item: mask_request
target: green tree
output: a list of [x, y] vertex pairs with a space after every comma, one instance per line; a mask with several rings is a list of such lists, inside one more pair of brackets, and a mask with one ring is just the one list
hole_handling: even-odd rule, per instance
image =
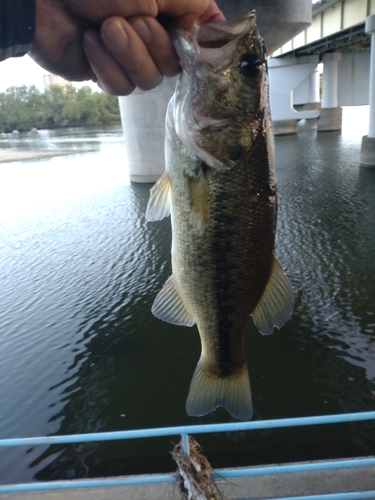
[[84, 123], [90, 124], [94, 124], [98, 122], [101, 114], [96, 104], [95, 94], [93, 93], [91, 87], [85, 86], [78, 90], [77, 95], [79, 105], [81, 112], [81, 118]]
[[27, 130], [41, 125], [45, 120], [45, 114], [43, 111], [42, 98], [41, 93], [33, 86], [29, 87], [23, 86], [21, 87], [10, 87], [4, 92], [0, 94], [0, 99], [1, 103], [0, 110], [0, 128], [4, 131], [8, 132], [15, 129], [22, 130]]
[[64, 87], [57, 85], [50, 85], [44, 93], [44, 104], [46, 111], [46, 123], [52, 127], [62, 126], [64, 120], [63, 115], [63, 109], [65, 105]]
[[64, 102], [64, 106], [62, 110], [62, 116], [63, 120], [67, 120], [70, 125], [74, 124], [80, 121], [82, 114], [79, 105], [77, 97], [77, 91], [75, 87], [71, 84], [67, 84], [64, 88], [64, 96], [65, 100]]
[[6, 130], [6, 100], [5, 93], [3, 92], [1, 93], [0, 94], [0, 133], [5, 132]]
[[77, 90], [71, 83], [64, 86], [56, 85], [51, 86], [43, 93], [39, 92], [35, 86], [12, 87], [0, 94], [0, 132], [7, 132], [17, 129], [21, 131], [29, 130], [33, 127], [40, 128], [50, 128], [81, 125], [106, 124], [117, 122], [120, 120], [118, 101], [117, 97], [110, 96], [102, 92], [93, 92], [90, 87], [85, 86]]
[[97, 93], [97, 98], [100, 103], [100, 108], [102, 111], [101, 121], [104, 123], [110, 123], [116, 121], [120, 121], [120, 112], [119, 107], [118, 98], [104, 93]]

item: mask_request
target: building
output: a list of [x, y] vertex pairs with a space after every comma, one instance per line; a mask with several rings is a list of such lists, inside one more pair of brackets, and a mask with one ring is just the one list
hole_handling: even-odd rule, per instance
[[70, 82], [68, 82], [60, 76], [52, 74], [45, 74], [44, 76], [43, 74], [44, 87], [45, 89], [49, 88], [52, 85], [58, 85], [63, 86]]

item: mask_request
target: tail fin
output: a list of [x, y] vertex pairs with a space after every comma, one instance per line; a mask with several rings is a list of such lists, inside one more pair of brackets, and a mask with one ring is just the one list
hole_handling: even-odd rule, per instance
[[197, 366], [191, 382], [188, 398], [186, 404], [186, 410], [188, 415], [193, 416], [202, 416], [214, 410], [220, 406], [224, 407], [233, 417], [242, 420], [247, 420], [251, 419], [253, 413], [250, 384], [247, 366], [245, 365], [240, 373], [224, 378], [218, 377], [209, 373], [203, 367], [200, 361]]

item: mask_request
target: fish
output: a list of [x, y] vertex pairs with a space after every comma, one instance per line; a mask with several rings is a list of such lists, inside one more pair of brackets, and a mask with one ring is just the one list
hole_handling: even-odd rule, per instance
[[250, 420], [253, 414], [253, 409], [248, 368], [244, 352], [244, 335], [250, 316], [261, 334], [269, 334], [286, 323], [292, 315], [294, 301], [292, 287], [275, 253], [275, 235], [277, 219], [277, 190], [274, 163], [274, 147], [269, 105], [267, 67], [265, 45], [257, 30], [255, 10], [240, 19], [196, 26], [190, 31], [174, 30], [172, 40], [179, 56], [182, 69], [174, 94], [169, 103], [166, 115], [165, 154], [165, 172], [151, 190], [146, 212], [146, 221], [155, 221], [171, 215], [172, 239], [171, 257], [172, 274], [154, 300], [152, 312], [158, 319], [177, 325], [191, 327], [196, 323], [201, 341], [201, 355], [192, 379], [186, 404], [187, 415], [200, 417], [222, 406], [237, 420]]

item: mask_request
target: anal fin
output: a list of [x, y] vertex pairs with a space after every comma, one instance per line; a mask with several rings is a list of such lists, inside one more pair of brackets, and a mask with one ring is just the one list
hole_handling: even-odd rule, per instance
[[165, 171], [157, 182], [150, 191], [150, 195], [146, 211], [146, 221], [153, 221], [160, 220], [170, 215], [171, 210], [170, 205], [170, 180], [167, 172]]
[[177, 289], [173, 275], [167, 280], [164, 286], [155, 299], [151, 311], [159, 319], [180, 326], [193, 326], [196, 322], [186, 308]]
[[253, 320], [260, 333], [265, 334], [270, 334], [274, 332], [274, 327], [281, 328], [290, 318], [293, 312], [294, 300], [293, 291], [289, 280], [283, 271], [281, 265], [275, 254], [272, 272], [263, 294], [260, 300], [252, 314]]

